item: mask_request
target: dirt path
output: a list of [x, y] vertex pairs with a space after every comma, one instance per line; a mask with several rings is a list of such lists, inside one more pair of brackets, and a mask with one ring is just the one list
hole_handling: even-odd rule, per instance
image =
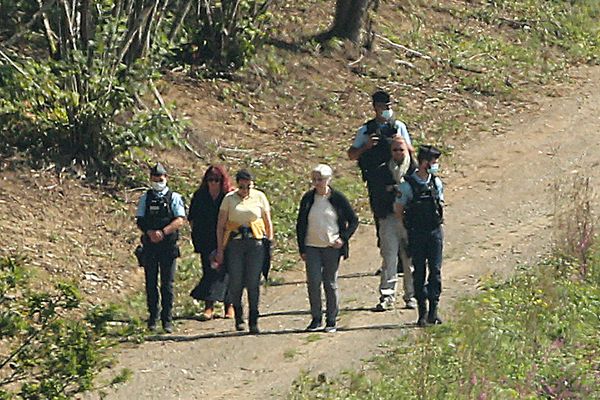
[[[362, 359], [377, 353], [382, 342], [413, 328], [416, 312], [409, 309], [377, 314], [368, 310], [376, 303], [378, 277], [370, 275], [380, 263], [372, 227], [362, 226], [351, 244], [351, 257], [341, 268], [342, 310], [338, 334], [310, 334], [302, 332], [309, 320], [305, 285], [300, 272], [286, 274], [286, 285], [265, 288], [262, 295], [260, 325], [263, 333], [259, 336], [237, 335], [231, 321], [217, 320], [206, 323], [187, 321], [179, 323], [177, 335], [121, 350], [120, 366], [134, 370], [132, 381], [109, 393], [108, 399], [245, 399], [284, 398], [293, 380], [303, 371], [330, 375], [359, 366]], [[553, 204], [550, 188], [558, 176], [579, 172], [599, 178], [600, 144], [600, 68], [579, 70], [581, 88], [567, 91], [565, 97], [541, 99], [535, 110], [518, 116], [504, 135], [485, 138], [458, 149], [452, 161], [462, 172], [455, 170], [444, 160], [447, 205], [446, 256], [443, 270], [445, 289], [442, 300], [446, 309], [451, 300], [473, 291], [480, 277], [489, 273], [507, 274], [520, 262], [531, 260], [547, 249], [551, 236], [550, 224]]]

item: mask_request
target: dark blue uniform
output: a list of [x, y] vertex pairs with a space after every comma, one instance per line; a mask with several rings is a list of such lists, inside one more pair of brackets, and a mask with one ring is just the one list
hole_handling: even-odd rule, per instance
[[181, 196], [165, 188], [161, 193], [151, 189], [143, 195], [138, 205], [137, 218], [137, 225], [143, 231], [142, 242], [144, 247], [143, 264], [145, 271], [145, 284], [149, 316], [148, 325], [151, 327], [155, 325], [158, 318], [158, 303], [159, 299], [158, 278], [160, 272], [161, 320], [164, 326], [171, 323], [174, 294], [173, 288], [176, 268], [176, 259], [180, 254], [177, 243], [178, 237], [178, 232], [171, 233], [158, 243], [152, 243], [145, 232], [149, 230], [161, 230], [171, 223], [176, 217], [185, 217], [185, 211]]
[[443, 245], [443, 188], [441, 180], [434, 175], [430, 175], [428, 180], [424, 181], [414, 173], [406, 177], [406, 181], [400, 185], [400, 196], [397, 201], [405, 207], [405, 223], [409, 236], [409, 248], [414, 268], [413, 274], [415, 294], [419, 307], [419, 321], [422, 322], [426, 311], [426, 300], [429, 300], [429, 312], [426, 320], [431, 323], [441, 323], [437, 315], [437, 308], [442, 289], [441, 276]]

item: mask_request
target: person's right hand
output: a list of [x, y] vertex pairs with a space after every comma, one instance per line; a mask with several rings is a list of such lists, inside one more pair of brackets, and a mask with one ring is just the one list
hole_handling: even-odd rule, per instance
[[218, 250], [216, 253], [215, 258], [215, 262], [220, 265], [222, 264], [224, 259], [224, 255], [223, 250]]
[[371, 135], [370, 134], [369, 139], [365, 146], [366, 146], [367, 149], [370, 149], [378, 144], [379, 138], [377, 135]]
[[306, 261], [306, 255], [305, 253], [301, 253], [300, 256], [303, 261]]

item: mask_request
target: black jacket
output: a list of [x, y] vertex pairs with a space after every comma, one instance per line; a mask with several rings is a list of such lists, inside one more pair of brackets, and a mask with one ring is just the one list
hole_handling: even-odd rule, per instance
[[377, 167], [370, 182], [370, 195], [369, 199], [372, 212], [376, 218], [383, 219], [394, 212], [393, 207], [395, 199], [395, 192], [392, 190], [388, 190], [388, 188], [396, 183], [390, 170], [388, 167], [388, 162], [384, 162]]
[[[396, 191], [391, 189], [390, 188], [397, 183], [394, 178], [389, 168], [389, 161], [382, 163], [375, 169], [371, 179], [369, 182], [369, 200], [372, 211], [375, 217], [381, 219], [385, 218], [389, 215], [394, 213], [394, 204], [396, 197]], [[415, 169], [414, 163], [411, 159], [411, 163], [406, 174], [407, 176], [413, 173]]]
[[[355, 232], [359, 223], [358, 218], [345, 196], [340, 192], [330, 187], [331, 191], [329, 201], [335, 210], [338, 218], [338, 225], [340, 237], [344, 242], [343, 246], [340, 251], [345, 260], [349, 255], [349, 247], [348, 243], [349, 239]], [[308, 218], [309, 212], [314, 202], [316, 190], [314, 189], [305, 193], [301, 200], [297, 219], [296, 230], [297, 241], [300, 254], [305, 253], [306, 249], [305, 243], [308, 226]]]
[[217, 248], [216, 228], [219, 210], [221, 204], [225, 195], [224, 193], [220, 193], [218, 197], [213, 200], [206, 187], [202, 187], [195, 192], [192, 198], [189, 211], [188, 220], [193, 223], [193, 226], [191, 234], [195, 252], [199, 253], [204, 252], [208, 253]]

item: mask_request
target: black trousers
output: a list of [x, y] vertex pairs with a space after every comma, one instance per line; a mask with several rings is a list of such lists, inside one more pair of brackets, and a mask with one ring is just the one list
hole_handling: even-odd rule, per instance
[[[440, 226], [432, 230], [409, 230], [409, 248], [412, 261], [414, 267], [413, 276], [415, 296], [418, 301], [423, 301], [426, 299], [435, 302], [439, 301], [440, 296], [442, 289], [441, 275], [443, 244], [443, 228]], [[427, 284], [424, 283], [427, 279]]]
[[172, 311], [174, 299], [174, 282], [176, 267], [176, 259], [177, 255], [176, 250], [169, 248], [159, 248], [157, 249], [152, 249], [148, 255], [145, 264], [145, 284], [149, 317], [152, 320], [156, 320], [159, 312], [158, 304], [159, 300], [158, 277], [160, 274], [160, 289], [161, 311], [160, 317], [163, 322], [170, 322], [172, 319]]

